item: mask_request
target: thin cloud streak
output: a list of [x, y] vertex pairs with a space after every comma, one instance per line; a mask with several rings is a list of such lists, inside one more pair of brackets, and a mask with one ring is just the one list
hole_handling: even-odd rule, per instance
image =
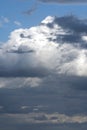
[[37, 124], [37, 123], [41, 124], [44, 123], [42, 124], [46, 123], [47, 125], [47, 123], [56, 124], [62, 124], [66, 123], [64, 124], [69, 123], [79, 123], [79, 124], [83, 123], [87, 123], [87, 116], [83, 115], [85, 116], [81, 115], [83, 116], [80, 115], [68, 116], [64, 114], [54, 113], [50, 114], [44, 113], [31, 113], [27, 114], [5, 114], [0, 116], [3, 118], [7, 118], [12, 120], [16, 119], [17, 122], [24, 123], [30, 123]]
[[38, 1], [36, 1], [31, 8], [26, 11], [23, 12], [23, 14], [30, 15], [32, 15], [36, 10], [38, 7], [38, 3], [39, 5]]
[[18, 21], [14, 21], [14, 24], [18, 26], [19, 26], [23, 25]]

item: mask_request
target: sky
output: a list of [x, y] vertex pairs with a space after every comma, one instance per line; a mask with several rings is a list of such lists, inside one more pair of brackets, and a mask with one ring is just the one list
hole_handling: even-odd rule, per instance
[[0, 129], [3, 130], [30, 130], [28, 129], [35, 130], [86, 130], [87, 128], [87, 14], [87, 0], [23, 0], [2, 0], [0, 6]]
[[0, 6], [0, 38], [0, 42], [5, 42], [8, 38], [10, 34], [11, 31], [18, 28], [28, 28], [32, 26], [38, 25], [41, 21], [42, 20], [47, 16], [51, 15], [52, 16], [60, 16], [72, 14], [82, 18], [86, 18], [87, 10], [87, 8], [86, 3], [77, 4], [73, 3], [74, 4], [68, 3], [67, 5], [65, 1], [65, 3], [52, 2], [54, 3], [47, 2], [36, 0], [7, 0], [9, 1], [2, 0]]

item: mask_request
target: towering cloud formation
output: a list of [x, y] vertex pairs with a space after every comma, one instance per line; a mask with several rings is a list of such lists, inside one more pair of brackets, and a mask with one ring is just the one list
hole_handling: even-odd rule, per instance
[[0, 76], [3, 77], [41, 77], [46, 76], [50, 74], [61, 74], [72, 75], [83, 76], [87, 76], [87, 35], [87, 24], [85, 21], [77, 19], [77, 18], [73, 16], [59, 17], [61, 18], [48, 16], [48, 17], [43, 20], [39, 26], [33, 27], [29, 29], [20, 29], [16, 30], [11, 33], [8, 41], [1, 47], [0, 52]]

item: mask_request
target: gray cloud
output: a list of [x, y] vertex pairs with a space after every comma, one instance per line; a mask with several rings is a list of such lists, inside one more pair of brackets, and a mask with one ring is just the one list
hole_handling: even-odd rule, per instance
[[[87, 23], [85, 22], [84, 21], [84, 20], [77, 19], [77, 17], [70, 15], [71, 16], [58, 17], [60, 18], [56, 17], [55, 16], [54, 25], [55, 23], [57, 24], [63, 28], [65, 31], [66, 29], [66, 34], [59, 34], [61, 35], [57, 34], [59, 35], [56, 34], [56, 38], [53, 40], [57, 42], [60, 41], [62, 43], [66, 43], [64, 42], [71, 44], [69, 43], [74, 44], [78, 46], [79, 43], [80, 47], [82, 47], [86, 48], [86, 45], [85, 40], [84, 42], [82, 38], [81, 38], [84, 33], [86, 36], [87, 32]], [[48, 24], [50, 23], [48, 23], [47, 25], [50, 29], [53, 25], [53, 23]], [[50, 38], [49, 38], [50, 41], [54, 39]]]
[[[40, 87], [33, 87], [35, 86], [30, 87], [31, 85], [29, 84], [33, 84], [35, 79], [19, 78], [5, 78], [0, 79], [0, 85], [4, 85], [0, 89], [0, 128], [2, 128], [6, 130], [10, 128], [11, 130], [14, 126], [14, 130], [19, 129], [19, 126], [27, 129], [31, 128], [34, 129], [39, 129], [40, 127], [48, 130], [48, 125], [52, 130], [53, 128], [57, 130], [60, 126], [61, 124], [61, 129], [63, 130], [68, 128], [69, 130], [76, 129], [82, 129], [83, 125], [86, 129], [87, 127], [87, 88], [87, 78], [85, 77], [80, 77], [61, 75], [51, 75], [47, 77], [45, 77], [42, 81], [42, 83], [38, 85]], [[39, 82], [38, 78], [35, 82]], [[35, 125], [35, 128], [32, 127]], [[32, 79], [32, 83], [30, 83], [31, 81]], [[86, 122], [86, 127], [85, 125]]]
[[[81, 20], [76, 17], [72, 15], [68, 16], [66, 16], [58, 18], [56, 16], [54, 23], [56, 23], [63, 27], [65, 29], [73, 31], [75, 33], [80, 33], [78, 34], [83, 33], [87, 33], [87, 28], [86, 30], [87, 26], [87, 22], [86, 24], [83, 20]], [[64, 21], [65, 21], [65, 22], [64, 23]]]
[[[56, 124], [71, 123], [86, 123], [87, 121], [87, 116], [79, 116], [81, 115], [74, 116], [70, 116], [72, 117], [63, 114], [55, 113], [50, 114], [42, 113], [32, 113], [28, 114], [19, 114], [13, 115], [15, 114], [10, 114], [4, 115], [11, 119], [15, 119], [19, 122], [22, 123], [22, 122], [35, 124], [38, 123], [49, 123]], [[4, 117], [3, 115], [2, 118]]]
[[[85, 122], [85, 121], [87, 117], [85, 116], [76, 116], [70, 117], [66, 115], [62, 114], [58, 114], [57, 112], [57, 114], [53, 113], [52, 114], [40, 113], [31, 113], [29, 114], [6, 114], [2, 115], [1, 113], [0, 118], [0, 122], [3, 120], [4, 120], [4, 124], [2, 123], [0, 123], [0, 126], [2, 128], [4, 129], [2, 130], [12, 130], [10, 129], [16, 130], [20, 128], [22, 130], [26, 129], [27, 130], [29, 129], [38, 130], [39, 128], [43, 130], [45, 129], [46, 130], [50, 129], [50, 130], [54, 129], [55, 130], [59, 129], [62, 130], [66, 129], [64, 130], [74, 130], [72, 129], [77, 130], [79, 127], [79, 130], [82, 130], [82, 128], [86, 129], [87, 128], [87, 124], [86, 123], [81, 123], [84, 121]], [[63, 123], [55, 123], [57, 119], [58, 117], [59, 122], [65, 122]], [[69, 119], [71, 120], [69, 122], [72, 120], [72, 123], [68, 123], [67, 122], [68, 118]], [[40, 118], [42, 119], [43, 117], [43, 121], [38, 119], [36, 121], [35, 118]], [[54, 119], [50, 119], [51, 117]], [[48, 117], [49, 119], [47, 119]], [[50, 123], [47, 123], [48, 122]]]
[[[36, 61], [34, 60], [36, 59], [31, 56], [32, 52], [28, 51], [30, 52], [26, 52], [22, 51], [24, 52], [16, 51], [14, 51], [9, 53], [8, 52], [4, 54], [2, 58], [1, 56], [0, 62], [1, 60], [0, 69], [0, 77], [42, 77], [49, 74], [46, 73], [49, 73], [49, 69], [48, 71], [44, 66], [42, 67], [39, 66], [38, 68], [39, 63]], [[27, 61], [27, 57], [28, 59], [30, 61]], [[9, 60], [7, 62], [6, 58], [7, 59]], [[10, 58], [7, 58], [8, 56]], [[11, 63], [12, 62], [14, 63]]]
[[[87, 106], [87, 83], [87, 79], [85, 76], [84, 78], [82, 77], [68, 76], [68, 77], [64, 75], [53, 75], [51, 76], [45, 77], [44, 79], [34, 78], [4, 78], [0, 79], [0, 106], [3, 106], [3, 109], [0, 110], [0, 113], [4, 112], [5, 113], [22, 113], [36, 112], [34, 111], [40, 112], [53, 113], [57, 112], [59, 113], [63, 113], [70, 116], [79, 114], [79, 115], [83, 114], [87, 115], [87, 110], [86, 112]], [[22, 109], [20, 108], [25, 108], [24, 107], [28, 109]], [[38, 106], [42, 106], [43, 107], [40, 107]], [[10, 105], [7, 104], [9, 103]], [[46, 106], [48, 107], [45, 107]]]

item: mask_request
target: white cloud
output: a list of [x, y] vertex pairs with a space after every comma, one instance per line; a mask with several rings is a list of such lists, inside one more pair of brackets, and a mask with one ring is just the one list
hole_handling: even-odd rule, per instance
[[[9, 77], [26, 77], [30, 79], [26, 79], [24, 83], [28, 81], [30, 86], [38, 86], [42, 78], [42, 77], [55, 74], [59, 75], [61, 74], [69, 76], [87, 76], [87, 59], [86, 38], [87, 29], [86, 31], [87, 26], [83, 23], [81, 24], [77, 18], [71, 16], [67, 16], [59, 18], [49, 16], [44, 20], [42, 21], [40, 25], [35, 27], [24, 29], [18, 29], [11, 32], [9, 39], [1, 48], [0, 51], [0, 77], [4, 77], [2, 78]], [[73, 35], [75, 31], [76, 36], [73, 40]], [[7, 85], [3, 85], [3, 81], [0, 86], [5, 86]], [[17, 80], [18, 84], [20, 84], [20, 80]], [[7, 82], [6, 80], [6, 84], [8, 84]], [[72, 23], [71, 25], [69, 24]]]

